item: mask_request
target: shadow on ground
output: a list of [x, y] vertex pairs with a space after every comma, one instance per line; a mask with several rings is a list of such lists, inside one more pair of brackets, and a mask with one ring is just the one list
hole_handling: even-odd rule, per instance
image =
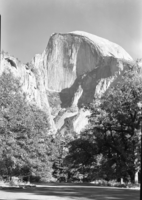
[[[46, 186], [41, 184], [39, 187], [22, 189], [2, 189], [3, 192], [6, 192], [6, 194], [10, 193], [11, 194], [11, 199], [20, 200], [29, 200], [28, 199], [26, 195], [24, 199], [23, 193], [30, 195], [30, 200], [35, 200], [35, 198], [31, 199], [31, 194], [35, 196], [38, 200], [42, 199], [41, 196], [48, 199], [48, 197], [54, 197], [55, 200], [62, 199], [66, 200], [67, 199], [86, 200], [135, 200], [139, 200], [140, 196], [140, 191], [138, 190], [121, 189], [113, 188], [104, 188], [94, 187], [93, 188], [91, 184], [86, 185], [84, 184], [46, 184]], [[12, 194], [11, 193], [17, 193], [17, 198], [12, 198]], [[0, 200], [6, 200], [1, 196], [0, 195]], [[21, 197], [20, 195], [21, 192]], [[38, 197], [39, 194], [39, 199]]]

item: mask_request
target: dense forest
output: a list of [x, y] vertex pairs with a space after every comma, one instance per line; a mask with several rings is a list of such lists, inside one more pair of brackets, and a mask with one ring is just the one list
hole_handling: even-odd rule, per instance
[[55, 136], [48, 133], [49, 128], [48, 117], [44, 111], [27, 101], [26, 96], [21, 89], [20, 82], [13, 77], [11, 73], [3, 73], [0, 78], [0, 173], [1, 177], [6, 176], [10, 177], [15, 176], [28, 176], [32, 178], [37, 178], [37, 180], [48, 181], [52, 180], [57, 181], [73, 182], [77, 181], [84, 182], [90, 182], [97, 179], [112, 180], [116, 180], [120, 181], [121, 177], [125, 181], [138, 182], [138, 176], [140, 175], [141, 151], [142, 111], [141, 103], [142, 101], [142, 78], [140, 74], [140, 69], [136, 64], [123, 74], [117, 83], [112, 87], [101, 97], [94, 99], [94, 102], [83, 108], [90, 110], [89, 123], [85, 130], [80, 134], [70, 131], [67, 132], [63, 135], [58, 131]]

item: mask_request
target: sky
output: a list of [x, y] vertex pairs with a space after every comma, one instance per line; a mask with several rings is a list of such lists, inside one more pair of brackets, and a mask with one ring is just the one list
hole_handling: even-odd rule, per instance
[[47, 45], [49, 39], [52, 33], [64, 33], [78, 30], [87, 32], [102, 37], [118, 44], [124, 48], [134, 59], [142, 58], [142, 0], [0, 0], [1, 28], [1, 49], [16, 57], [24, 63], [29, 62], [35, 54], [43, 52]]

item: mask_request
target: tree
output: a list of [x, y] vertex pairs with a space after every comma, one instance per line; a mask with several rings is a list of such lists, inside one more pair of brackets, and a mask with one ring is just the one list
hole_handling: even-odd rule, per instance
[[95, 139], [98, 143], [98, 141], [102, 141], [102, 145], [101, 150], [103, 154], [107, 161], [104, 166], [109, 166], [111, 169], [111, 174], [113, 173], [117, 177], [126, 177], [130, 176], [132, 181], [137, 182], [137, 175], [140, 170], [141, 145], [140, 142], [140, 109], [138, 103], [142, 101], [142, 78], [139, 72], [139, 68], [134, 68], [125, 73], [120, 81], [113, 87], [108, 90], [102, 98], [97, 101], [97, 103], [93, 103], [90, 108], [92, 113], [90, 120], [91, 129], [96, 137]]
[[[42, 177], [50, 177], [51, 175], [52, 151], [53, 151], [52, 138], [51, 136], [48, 136], [48, 127], [49, 129], [48, 116], [43, 111], [38, 108], [33, 104], [29, 104], [26, 99], [26, 95], [22, 92], [21, 87], [19, 81], [14, 78], [10, 72], [3, 74], [0, 78], [0, 164], [1, 162], [0, 169], [1, 174], [7, 174], [9, 177], [15, 174], [20, 175], [26, 171], [28, 175], [34, 175]], [[27, 168], [29, 170], [23, 170]]]
[[62, 134], [59, 132], [57, 132], [54, 140], [54, 144], [56, 147], [56, 151], [55, 155], [56, 155], [54, 160], [52, 168], [53, 168], [53, 173], [52, 173], [55, 178], [59, 181], [63, 181], [65, 182], [69, 181], [71, 173], [70, 172], [70, 168], [68, 164], [65, 159], [68, 153], [68, 146], [71, 141], [76, 137], [76, 133], [74, 131], [71, 135], [70, 131], [69, 133], [65, 132], [66, 133]]

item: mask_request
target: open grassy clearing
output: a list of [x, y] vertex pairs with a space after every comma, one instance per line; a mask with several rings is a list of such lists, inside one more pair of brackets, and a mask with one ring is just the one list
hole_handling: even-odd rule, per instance
[[73, 185], [51, 184], [47, 185], [39, 185], [35, 188], [17, 189], [4, 189], [0, 190], [0, 200], [61, 200], [69, 200], [73, 199], [78, 200], [117, 200], [139, 200], [140, 196], [140, 191], [135, 189], [129, 189], [115, 188], [99, 187], [87, 185], [76, 185], [78, 184]]

